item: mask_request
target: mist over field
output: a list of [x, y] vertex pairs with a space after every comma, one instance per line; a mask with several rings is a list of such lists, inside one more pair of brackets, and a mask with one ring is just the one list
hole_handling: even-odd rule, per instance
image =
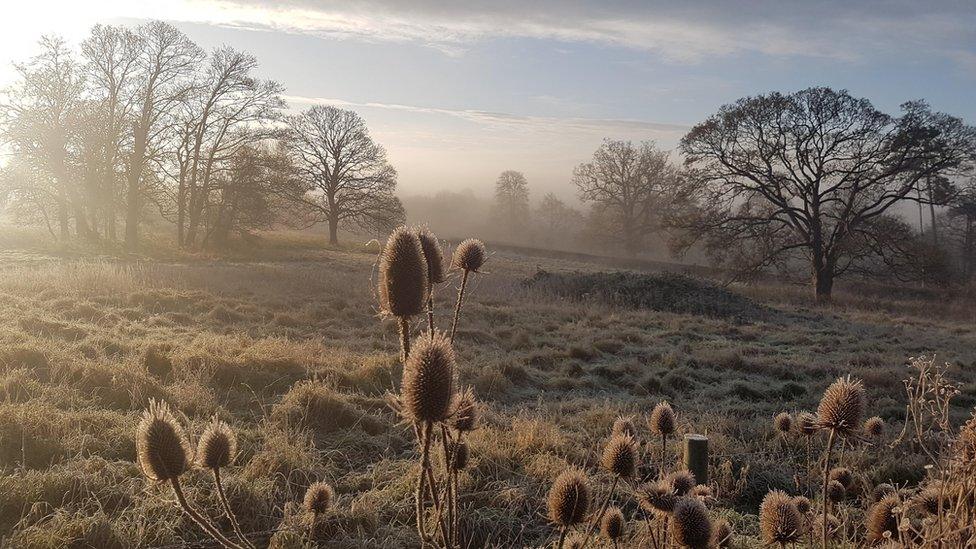
[[41, 0], [10, 9], [0, 21], [0, 548], [641, 548], [976, 548], [976, 119], [976, 6], [955, 2], [608, 2], [265, 1], [65, 2]]

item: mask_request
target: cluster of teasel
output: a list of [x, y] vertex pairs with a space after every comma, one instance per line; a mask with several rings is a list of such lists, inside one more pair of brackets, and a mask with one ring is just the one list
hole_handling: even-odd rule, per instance
[[[478, 424], [478, 406], [472, 390], [458, 388], [456, 358], [453, 345], [469, 275], [479, 272], [486, 259], [485, 247], [480, 241], [471, 239], [461, 242], [454, 251], [452, 268], [462, 273], [449, 336], [435, 329], [433, 290], [447, 279], [443, 256], [438, 240], [428, 229], [413, 230], [402, 226], [392, 233], [380, 257], [378, 292], [383, 313], [398, 319], [403, 369], [400, 395], [390, 395], [390, 403], [413, 429], [418, 442], [420, 467], [415, 492], [416, 528], [423, 544], [457, 548], [462, 544], [460, 509], [458, 503], [459, 473], [467, 466], [469, 451], [465, 438]], [[410, 320], [426, 313], [426, 329], [412, 342]], [[443, 466], [438, 471], [431, 456], [438, 453], [437, 438]]]
[[[693, 474], [685, 469], [668, 472], [666, 447], [668, 438], [675, 434], [677, 423], [673, 408], [665, 401], [654, 406], [647, 419], [647, 425], [654, 439], [660, 439], [660, 450], [656, 449], [656, 441], [648, 444], [646, 453], [649, 460], [659, 460], [656, 472], [641, 473], [642, 452], [637, 440], [638, 432], [633, 418], [619, 417], [612, 426], [611, 435], [602, 452], [600, 463], [602, 469], [610, 475], [610, 484], [603, 498], [595, 498], [592, 483], [584, 471], [578, 468], [567, 469], [557, 477], [551, 487], [547, 497], [548, 518], [558, 529], [557, 549], [586, 547], [594, 536], [596, 530], [616, 548], [622, 544], [635, 543], [643, 547], [664, 549], [673, 546], [700, 548], [730, 546], [733, 538], [731, 526], [724, 519], [713, 520], [706, 506], [716, 501], [709, 486], [697, 484]], [[611, 504], [617, 496], [618, 488], [622, 488], [636, 500], [645, 525], [644, 529], [628, 528], [627, 519], [621, 507]]]
[[[178, 506], [203, 530], [225, 549], [254, 549], [254, 545], [243, 532], [225, 494], [221, 472], [232, 465], [237, 453], [237, 441], [235, 433], [224, 421], [214, 418], [200, 436], [194, 450], [185, 431], [165, 402], [151, 401], [137, 428], [136, 445], [138, 463], [144, 475], [150, 480], [160, 484], [168, 483], [175, 495]], [[233, 532], [233, 537], [226, 535], [210, 520], [187, 500], [180, 478], [194, 467], [210, 472], [222, 511], [226, 516]], [[332, 488], [327, 483], [317, 482], [309, 487], [304, 501], [309, 520], [310, 540], [314, 527], [331, 506], [333, 498]]]

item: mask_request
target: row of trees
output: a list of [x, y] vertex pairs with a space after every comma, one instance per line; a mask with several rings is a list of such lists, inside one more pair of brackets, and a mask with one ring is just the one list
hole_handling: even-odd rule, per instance
[[96, 25], [76, 52], [58, 37], [42, 37], [38, 56], [15, 66], [20, 78], [0, 99], [0, 137], [11, 158], [0, 174], [0, 199], [21, 221], [41, 223], [60, 239], [122, 240], [129, 251], [137, 248], [140, 227], [155, 219], [173, 223], [179, 245], [190, 248], [224, 244], [235, 231], [242, 233], [284, 222], [299, 226], [327, 223], [334, 244], [340, 227], [379, 232], [403, 220], [403, 208], [395, 197], [396, 171], [387, 163], [385, 150], [372, 140], [362, 119], [353, 112], [319, 106], [297, 115], [285, 116], [280, 84], [255, 77], [256, 58], [225, 46], [206, 53], [175, 27], [160, 21], [134, 28]]

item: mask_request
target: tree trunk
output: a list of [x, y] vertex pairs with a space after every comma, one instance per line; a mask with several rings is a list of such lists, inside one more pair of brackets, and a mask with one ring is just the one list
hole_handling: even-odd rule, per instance
[[814, 280], [815, 296], [817, 303], [829, 303], [832, 298], [832, 287], [834, 279], [834, 275], [832, 267], [828, 265], [823, 265], [814, 269]]
[[338, 220], [335, 216], [329, 218], [329, 244], [333, 246], [338, 245], [337, 231], [338, 227]]
[[144, 124], [140, 124], [135, 131], [134, 147], [129, 172], [127, 177], [126, 200], [125, 236], [125, 249], [130, 252], [135, 252], [138, 242], [138, 227], [141, 204], [140, 182], [143, 169], [146, 144], [147, 129]]

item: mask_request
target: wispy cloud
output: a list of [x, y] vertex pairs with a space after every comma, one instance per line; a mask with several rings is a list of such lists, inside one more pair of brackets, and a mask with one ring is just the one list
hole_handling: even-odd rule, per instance
[[292, 96], [283, 96], [288, 103], [299, 105], [328, 105], [356, 109], [377, 109], [452, 117], [479, 125], [515, 127], [546, 132], [584, 131], [602, 135], [614, 135], [624, 131], [629, 134], [644, 132], [650, 134], [682, 134], [688, 131], [689, 127], [684, 125], [625, 119], [608, 119], [577, 117], [552, 117], [519, 115], [510, 113], [479, 110], [463, 110], [389, 103], [365, 102], [357, 102], [331, 98]]

